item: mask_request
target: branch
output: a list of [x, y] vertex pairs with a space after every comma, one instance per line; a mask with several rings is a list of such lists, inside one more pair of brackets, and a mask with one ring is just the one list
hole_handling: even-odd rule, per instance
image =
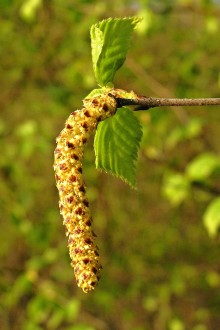
[[220, 105], [220, 98], [166, 98], [160, 98], [146, 97], [140, 96], [139, 98], [135, 99], [133, 99], [117, 98], [118, 108], [125, 106], [134, 105], [138, 106], [135, 110], [135, 111], [142, 110], [147, 110], [154, 107], [169, 106], [205, 106], [216, 105]]

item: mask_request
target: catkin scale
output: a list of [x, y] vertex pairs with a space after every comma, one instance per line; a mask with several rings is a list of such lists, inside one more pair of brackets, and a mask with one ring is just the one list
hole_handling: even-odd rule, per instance
[[82, 162], [84, 151], [84, 147], [90, 137], [91, 133], [94, 132], [99, 122], [115, 114], [117, 106], [115, 98], [113, 96], [116, 92], [111, 90], [111, 94], [108, 92], [97, 97], [84, 100], [84, 108], [73, 112], [66, 121], [65, 127], [57, 138], [57, 146], [54, 153], [55, 157], [54, 164], [55, 175], [57, 186], [59, 193], [59, 202], [60, 212], [63, 217], [63, 223], [66, 228], [66, 234], [68, 238], [68, 245], [71, 262], [75, 275], [77, 284], [84, 292], [88, 292], [94, 289], [100, 277], [101, 266], [98, 249], [95, 240], [95, 235], [91, 227], [92, 219], [89, 207], [89, 202], [86, 193], [86, 187], [82, 175]]

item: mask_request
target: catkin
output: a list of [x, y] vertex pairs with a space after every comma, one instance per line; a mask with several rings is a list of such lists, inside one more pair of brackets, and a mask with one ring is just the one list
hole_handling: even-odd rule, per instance
[[65, 127], [57, 138], [57, 146], [55, 150], [55, 156], [54, 167], [57, 186], [59, 193], [59, 202], [60, 212], [63, 217], [63, 223], [66, 228], [66, 234], [68, 238], [68, 247], [71, 260], [71, 264], [74, 269], [77, 284], [86, 293], [94, 289], [100, 277], [101, 266], [98, 249], [95, 240], [95, 235], [91, 228], [92, 220], [88, 199], [86, 195], [86, 187], [82, 177], [82, 163], [84, 148], [91, 134], [96, 128], [99, 122], [115, 114], [117, 106], [115, 98], [109, 92], [96, 97], [84, 100], [84, 106], [82, 110], [76, 110], [70, 115], [65, 124]]

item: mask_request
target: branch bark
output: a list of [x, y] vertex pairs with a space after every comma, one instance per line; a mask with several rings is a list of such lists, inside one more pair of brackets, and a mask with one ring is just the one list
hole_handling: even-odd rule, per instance
[[220, 105], [220, 98], [160, 98], [146, 97], [140, 96], [139, 98], [135, 99], [133, 99], [117, 98], [118, 106], [119, 108], [123, 106], [135, 105], [136, 106], [135, 111], [142, 110], [147, 110], [154, 107], [171, 106], [203, 106]]

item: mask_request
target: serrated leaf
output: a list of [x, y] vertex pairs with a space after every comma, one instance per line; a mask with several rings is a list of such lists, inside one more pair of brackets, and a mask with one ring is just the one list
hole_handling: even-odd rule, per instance
[[212, 153], [204, 153], [195, 158], [188, 166], [186, 172], [188, 176], [191, 180], [203, 180], [207, 178], [212, 174], [214, 170], [220, 167], [220, 160], [218, 156]]
[[96, 79], [99, 85], [103, 86], [113, 81], [114, 76], [117, 70], [121, 67], [125, 60], [130, 43], [131, 35], [135, 27], [140, 20], [139, 18], [135, 17], [130, 17], [126, 18], [110, 18], [102, 21], [92, 26], [90, 32], [91, 36], [92, 56], [92, 61]]
[[220, 197], [216, 198], [209, 204], [209, 205], [204, 215], [203, 220], [205, 226], [210, 236], [212, 237], [216, 236], [218, 230], [220, 226]]
[[96, 157], [96, 167], [111, 173], [127, 182], [132, 186], [135, 187], [136, 183], [136, 162], [140, 143], [142, 135], [142, 130], [138, 119], [137, 119], [132, 111], [126, 108], [120, 108], [115, 115], [100, 123], [96, 132], [94, 145]]

